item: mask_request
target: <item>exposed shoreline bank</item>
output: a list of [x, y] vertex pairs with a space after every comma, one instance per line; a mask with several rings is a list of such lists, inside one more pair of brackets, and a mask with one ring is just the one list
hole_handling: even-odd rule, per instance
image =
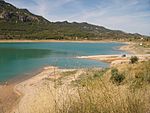
[[[35, 95], [34, 96], [35, 90], [41, 89], [39, 88], [41, 87], [45, 87], [45, 84], [48, 82], [51, 86], [56, 85], [51, 81], [52, 79], [52, 81], [56, 79], [61, 78], [61, 73], [66, 72], [70, 72], [78, 70], [76, 69], [61, 69], [57, 67], [51, 66], [47, 66], [49, 67], [45, 67], [44, 66], [43, 71], [42, 71], [36, 75], [20, 83], [15, 85], [14, 88], [14, 89], [17, 95], [19, 92], [20, 96], [20, 100], [17, 105], [13, 107], [12, 112], [12, 113], [16, 112], [14, 113], [19, 113], [19, 109], [24, 109], [24, 108], [26, 104], [26, 100], [29, 100], [28, 104], [32, 104], [32, 99], [33, 99]], [[54, 90], [53, 88], [52, 93]], [[50, 98], [54, 99], [53, 97]], [[46, 96], [45, 98], [47, 98]]]
[[112, 55], [114, 54], [110, 55], [99, 55], [83, 56], [79, 56], [76, 58], [87, 59], [99, 61], [110, 63], [110, 66], [116, 65], [117, 64], [128, 63], [130, 62], [130, 58], [133, 56], [137, 56], [139, 59], [139, 61], [145, 61], [150, 60], [150, 54], [146, 53], [149, 51], [150, 52], [149, 48], [145, 49], [147, 48], [140, 47], [137, 43], [129, 42], [122, 42], [122, 43], [126, 44], [122, 46], [117, 48], [118, 50], [125, 51], [128, 53], [126, 54], [122, 54]]
[[125, 43], [120, 41], [106, 40], [0, 40], [0, 43], [31, 43], [36, 42], [34, 43], [38, 42], [36, 43], [41, 42], [45, 43], [44, 42], [46, 43], [47, 42], [64, 42], [77, 43], [103, 43], [112, 42], [116, 42], [117, 44], [117, 42], [121, 43]]
[[[17, 111], [17, 113], [19, 113], [18, 108], [17, 110], [19, 103], [22, 99], [29, 91], [28, 87], [32, 87], [32, 84], [35, 84], [44, 80], [45, 79], [57, 79], [62, 76], [61, 75], [60, 73], [65, 72], [78, 70], [82, 70], [80, 69], [62, 69], [57, 67], [51, 66], [46, 66], [36, 72], [35, 72], [31, 74], [26, 77], [24, 76], [25, 77], [16, 78], [13, 80], [8, 81], [7, 84], [0, 85], [0, 92], [4, 92], [0, 94], [0, 112], [11, 113], [13, 113]], [[32, 90], [31, 93], [33, 93]], [[37, 86], [34, 87], [33, 89]]]
[[99, 61], [110, 63], [110, 66], [112, 66], [125, 63], [129, 63], [130, 62], [130, 58], [133, 56], [137, 56], [140, 62], [142, 61], [146, 61], [150, 60], [150, 54], [143, 54], [145, 55], [141, 54], [143, 55], [139, 54], [129, 54], [124, 56], [119, 54], [120, 55], [100, 55], [86, 56], [82, 56], [76, 57], [82, 59], [87, 59]]
[[26, 75], [20, 76], [18, 76], [5, 82], [1, 82], [0, 85], [0, 92], [3, 92], [0, 95], [0, 112], [3, 112], [10, 113], [14, 107], [15, 106], [16, 106], [21, 99], [23, 95], [22, 92], [18, 91], [15, 87], [19, 84], [27, 80], [32, 79], [32, 77], [33, 77], [44, 71], [44, 68], [41, 68], [33, 72]]

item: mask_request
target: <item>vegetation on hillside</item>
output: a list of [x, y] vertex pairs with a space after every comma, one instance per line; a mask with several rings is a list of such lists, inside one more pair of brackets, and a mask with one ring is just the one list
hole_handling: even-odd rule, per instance
[[54, 39], [59, 40], [63, 39], [72, 40], [86, 40], [88, 39], [93, 40], [112, 39], [116, 40], [120, 39], [124, 39], [123, 40], [127, 39], [131, 41], [136, 39], [140, 39], [142, 37], [149, 40], [146, 36], [143, 36], [139, 34], [134, 34], [126, 33], [121, 31], [115, 30], [110, 30], [105, 28], [101, 26], [92, 25], [84, 22], [85, 23], [78, 23], [76, 22], [70, 23], [66, 21], [62, 22], [50, 22], [45, 19], [42, 17], [31, 13], [26, 9], [19, 9], [12, 5], [2, 0], [0, 0], [0, 39]]

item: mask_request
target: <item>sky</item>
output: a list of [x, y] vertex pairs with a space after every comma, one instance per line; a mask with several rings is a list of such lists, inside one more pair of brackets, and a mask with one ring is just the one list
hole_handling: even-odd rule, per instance
[[126, 32], [135, 33], [139, 33], [145, 35], [149, 35], [150, 37], [150, 0], [4, 0], [12, 4], [19, 8], [26, 8], [33, 13], [44, 17], [50, 21], [56, 22], [57, 21], [64, 21], [75, 22], [73, 21], [80, 22], [86, 22], [97, 25], [103, 26], [110, 29], [118, 30], [122, 30]]

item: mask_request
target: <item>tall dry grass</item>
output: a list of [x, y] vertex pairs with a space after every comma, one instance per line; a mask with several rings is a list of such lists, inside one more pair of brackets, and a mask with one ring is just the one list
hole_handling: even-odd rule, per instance
[[[38, 87], [36, 94], [35, 101], [31, 107], [30, 113], [149, 113], [150, 111], [150, 61], [145, 62], [134, 64], [123, 64], [109, 69], [99, 70], [90, 69], [80, 73], [77, 71], [62, 73], [65, 76], [55, 80], [51, 80], [47, 79], [41, 84], [46, 84], [44, 86], [42, 85], [41, 89]], [[125, 77], [118, 82], [116, 77], [115, 80], [111, 78], [116, 74], [118, 77], [124, 76]], [[112, 73], [112, 69], [118, 70], [114, 73]], [[18, 113], [27, 113], [25, 112], [19, 111]]]
[[[120, 73], [125, 76], [125, 79], [119, 84], [112, 82], [111, 78], [112, 76], [111, 69], [106, 71], [102, 76], [96, 76], [98, 73], [92, 72], [92, 74], [87, 73], [86, 75], [82, 75], [82, 77], [76, 81], [77, 83], [76, 85], [78, 98], [74, 99], [68, 95], [68, 97], [70, 100], [67, 106], [67, 109], [64, 109], [60, 111], [57, 111], [57, 113], [149, 113], [150, 111], [150, 61], [147, 62], [146, 62], [135, 64], [126, 64], [116, 67], [120, 71], [117, 73]], [[101, 73], [99, 71], [99, 75], [101, 75]]]

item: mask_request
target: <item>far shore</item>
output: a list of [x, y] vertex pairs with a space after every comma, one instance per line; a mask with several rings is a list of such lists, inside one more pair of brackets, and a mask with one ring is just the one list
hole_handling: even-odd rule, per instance
[[28, 43], [33, 42], [71, 42], [84, 43], [103, 43], [107, 42], [105, 43], [109, 42], [113, 42], [126, 43], [124, 42], [119, 41], [107, 40], [55, 40], [51, 39], [53, 40], [0, 40], [0, 43], [14, 43], [19, 42], [17, 43], [21, 42], [19, 43], [24, 42], [30, 42]]

